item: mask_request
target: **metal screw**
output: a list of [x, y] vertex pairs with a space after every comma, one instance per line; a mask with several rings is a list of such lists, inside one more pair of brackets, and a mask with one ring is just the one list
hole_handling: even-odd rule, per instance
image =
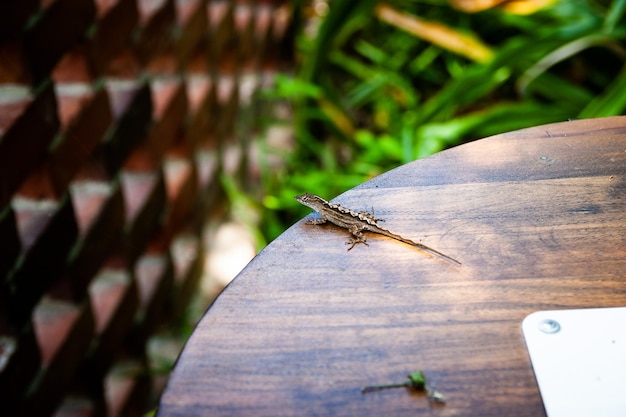
[[561, 328], [560, 324], [556, 321], [552, 319], [545, 319], [540, 322], [538, 326], [539, 330], [547, 334], [553, 334], [559, 332]]

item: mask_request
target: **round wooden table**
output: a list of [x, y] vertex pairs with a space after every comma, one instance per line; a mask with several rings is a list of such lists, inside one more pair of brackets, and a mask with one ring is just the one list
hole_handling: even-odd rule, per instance
[[[369, 246], [359, 245], [347, 252], [348, 231], [332, 226], [313, 226], [300, 221], [265, 248], [218, 297], [195, 329], [170, 376], [157, 416], [499, 416], [541, 416], [545, 413], [521, 330], [522, 319], [536, 310], [626, 306], [626, 116], [559, 123], [512, 132], [469, 143], [405, 165], [358, 186], [333, 200], [355, 210], [374, 211], [386, 228], [457, 258], [463, 265], [456, 267], [430, 258], [410, 246], [383, 236], [367, 234]], [[402, 382], [408, 373], [422, 369], [431, 383], [448, 398], [445, 405], [431, 404], [424, 393], [401, 388], [362, 395], [361, 386], [389, 382]]]

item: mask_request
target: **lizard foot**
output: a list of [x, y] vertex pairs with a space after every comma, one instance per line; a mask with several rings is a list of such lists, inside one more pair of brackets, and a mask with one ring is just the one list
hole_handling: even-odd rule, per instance
[[354, 246], [360, 243], [365, 244], [363, 245], [369, 246], [369, 245], [364, 239], [360, 239], [355, 238], [351, 239], [344, 244], [348, 245], [352, 245], [347, 249], [349, 251], [353, 249]]

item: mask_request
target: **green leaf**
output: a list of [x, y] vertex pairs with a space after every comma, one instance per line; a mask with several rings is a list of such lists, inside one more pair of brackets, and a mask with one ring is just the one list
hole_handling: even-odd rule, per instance
[[426, 378], [423, 372], [421, 371], [417, 371], [411, 373], [407, 376], [411, 382], [413, 388], [420, 390], [425, 388], [426, 384]]
[[579, 113], [578, 117], [580, 118], [603, 117], [623, 114], [626, 107], [626, 94], [624, 94], [626, 87], [626, 66], [624, 66], [619, 74], [612, 83], [605, 88], [604, 93], [598, 96], [594, 99]]
[[605, 33], [610, 33], [614, 31], [618, 26], [619, 22], [623, 17], [626, 10], [626, 0], [614, 0], [611, 5], [605, 17], [603, 27]]

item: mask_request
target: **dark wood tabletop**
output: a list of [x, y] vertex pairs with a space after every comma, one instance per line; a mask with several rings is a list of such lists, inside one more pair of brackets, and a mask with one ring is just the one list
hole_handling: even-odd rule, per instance
[[[558, 123], [516, 131], [472, 142], [405, 165], [373, 179], [331, 200], [358, 211], [374, 211], [386, 228], [456, 258], [463, 264], [457, 267], [425, 255], [409, 245], [381, 236], [367, 234], [369, 246], [359, 245], [347, 252], [348, 232], [332, 225], [314, 226], [300, 221], [265, 248], [218, 297], [195, 329], [171, 375], [159, 406], [158, 416], [514, 416], [541, 416], [545, 413], [520, 326], [525, 316], [537, 310], [626, 306], [626, 116]], [[448, 398], [445, 405], [431, 404], [424, 393], [401, 388], [362, 395], [361, 386], [389, 382], [402, 382], [408, 373], [422, 369], [431, 383]]]

